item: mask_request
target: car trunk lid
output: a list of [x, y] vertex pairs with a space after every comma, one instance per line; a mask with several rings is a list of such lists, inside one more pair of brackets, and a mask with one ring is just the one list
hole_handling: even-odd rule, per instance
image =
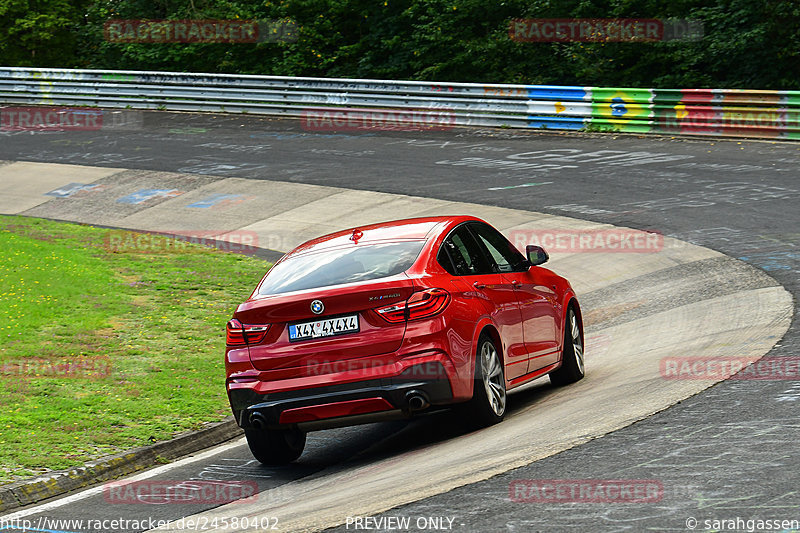
[[301, 367], [314, 367], [322, 365], [325, 369], [347, 370], [347, 364], [342, 362], [352, 359], [390, 353], [399, 349], [405, 334], [406, 323], [391, 323], [381, 317], [374, 309], [407, 300], [415, 289], [412, 281], [402, 274], [391, 278], [305, 291], [253, 298], [239, 307], [233, 316], [247, 327], [270, 326], [262, 340], [248, 344], [250, 359], [256, 369], [265, 371]]

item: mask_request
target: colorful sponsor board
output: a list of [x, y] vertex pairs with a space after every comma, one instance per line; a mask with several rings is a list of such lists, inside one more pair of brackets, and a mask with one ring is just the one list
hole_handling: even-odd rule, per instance
[[673, 133], [776, 138], [797, 136], [800, 131], [800, 110], [789, 105], [790, 93], [785, 91], [757, 91], [701, 89], [666, 90], [654, 89], [654, 110], [655, 118], [654, 131], [662, 133]]
[[589, 87], [575, 86], [527, 86], [527, 97], [531, 100], [545, 100], [568, 101], [591, 100], [591, 92]]
[[652, 90], [648, 89], [612, 88], [592, 88], [591, 92], [592, 96], [591, 124], [610, 129], [635, 132], [649, 132], [652, 128], [651, 122], [652, 112], [651, 102], [652, 98]]
[[123, 20], [115, 19], [107, 21], [104, 25], [104, 37], [108, 42], [117, 43], [246, 43], [269, 42], [293, 42], [297, 40], [297, 24], [291, 21], [223, 20], [165, 20], [133, 19]]
[[527, 126], [534, 128], [607, 130], [642, 133], [691, 134], [720, 136], [800, 139], [800, 91], [764, 91], [705, 89], [659, 89], [529, 86]]
[[[567, 100], [538, 100], [532, 99], [527, 102], [528, 126], [536, 128], [571, 129], [575, 130], [583, 129], [589, 120], [586, 116], [591, 113], [592, 106], [591, 102], [575, 102]], [[549, 92], [540, 96], [550, 97], [555, 95]]]
[[751, 108], [712, 106], [690, 106], [680, 103], [671, 108], [659, 110], [655, 130], [666, 133], [703, 134], [712, 135], [747, 136], [771, 138], [779, 138], [788, 133], [797, 133], [800, 129], [797, 112], [790, 112], [786, 109], [772, 108]]

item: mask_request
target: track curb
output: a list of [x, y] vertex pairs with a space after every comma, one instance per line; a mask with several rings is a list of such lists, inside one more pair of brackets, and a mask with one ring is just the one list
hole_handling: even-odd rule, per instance
[[231, 416], [221, 422], [213, 423], [198, 431], [185, 432], [170, 440], [90, 461], [81, 467], [39, 476], [35, 478], [11, 483], [0, 487], [0, 514], [36, 503], [102, 482], [118, 478], [218, 445], [242, 435], [242, 431]]

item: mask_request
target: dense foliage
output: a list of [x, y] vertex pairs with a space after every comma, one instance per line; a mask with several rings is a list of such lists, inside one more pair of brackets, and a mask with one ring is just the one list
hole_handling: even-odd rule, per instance
[[[717, 87], [782, 89], [800, 89], [800, 3], [796, 0], [302, 0], [265, 1], [217, 0], [0, 0], [0, 64], [81, 68], [169, 70], [288, 75], [645, 87]], [[254, 44], [122, 44], [105, 41], [102, 24], [109, 19], [143, 19], [291, 19], [299, 25], [297, 42], [265, 42]], [[674, 18], [702, 20], [706, 36], [698, 42], [534, 43], [515, 42], [508, 37], [508, 22], [514, 18]]]

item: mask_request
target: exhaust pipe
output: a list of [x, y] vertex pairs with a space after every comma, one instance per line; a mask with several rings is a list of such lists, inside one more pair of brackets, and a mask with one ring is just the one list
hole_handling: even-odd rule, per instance
[[421, 392], [416, 390], [412, 390], [406, 394], [406, 398], [408, 405], [410, 411], [419, 411], [431, 406], [425, 394]]
[[263, 415], [259, 412], [255, 412], [250, 415], [249, 420], [251, 426], [258, 430], [262, 430], [266, 429], [267, 424], [265, 419]]

